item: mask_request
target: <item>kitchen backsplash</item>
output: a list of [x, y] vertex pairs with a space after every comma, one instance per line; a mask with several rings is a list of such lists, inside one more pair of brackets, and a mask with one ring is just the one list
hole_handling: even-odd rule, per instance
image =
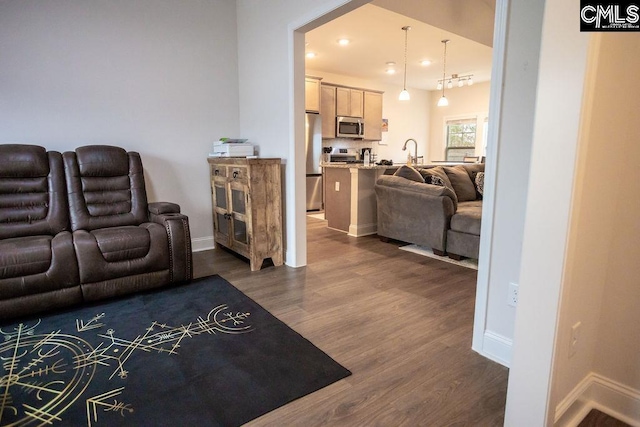
[[323, 147], [342, 148], [355, 148], [359, 152], [364, 148], [369, 148], [372, 154], [377, 154], [378, 142], [376, 141], [368, 141], [356, 140], [348, 138], [336, 138], [334, 139], [323, 139]]

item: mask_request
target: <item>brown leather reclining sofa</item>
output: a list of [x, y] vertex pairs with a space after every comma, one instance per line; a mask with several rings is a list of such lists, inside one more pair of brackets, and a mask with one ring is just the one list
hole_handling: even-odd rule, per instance
[[154, 288], [192, 279], [191, 248], [188, 218], [180, 213], [180, 207], [172, 203], [147, 203], [142, 164], [139, 154], [110, 146], [87, 146], [62, 154], [35, 145], [0, 144], [0, 319], [14, 318], [76, 304]]

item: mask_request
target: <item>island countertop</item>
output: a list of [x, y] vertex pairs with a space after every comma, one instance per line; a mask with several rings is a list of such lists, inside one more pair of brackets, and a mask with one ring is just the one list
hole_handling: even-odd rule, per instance
[[404, 164], [395, 163], [392, 165], [381, 165], [371, 164], [368, 166], [366, 166], [362, 163], [357, 163], [335, 162], [330, 162], [326, 163], [321, 163], [320, 167], [327, 168], [334, 168], [349, 169], [354, 168], [358, 169], [385, 170], [391, 168], [396, 168], [401, 166]]
[[[395, 163], [392, 165], [379, 165], [373, 164], [366, 166], [362, 163], [333, 162], [324, 162], [319, 165], [324, 168], [338, 168], [349, 169], [353, 168], [360, 169], [380, 169], [385, 170], [391, 168], [396, 169], [401, 166], [406, 165], [406, 163]], [[445, 161], [435, 161], [431, 163], [419, 164], [412, 164], [412, 166], [418, 168], [423, 167], [446, 166], [451, 166], [463, 164], [465, 163], [463, 162]]]

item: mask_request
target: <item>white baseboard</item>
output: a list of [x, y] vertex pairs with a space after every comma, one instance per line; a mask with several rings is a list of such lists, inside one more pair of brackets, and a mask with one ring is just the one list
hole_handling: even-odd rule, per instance
[[554, 426], [561, 427], [576, 427], [592, 409], [596, 409], [630, 425], [634, 427], [640, 427], [640, 391], [627, 386], [595, 373], [589, 373], [557, 406]]
[[212, 249], [214, 248], [214, 241], [213, 236], [206, 236], [208, 237], [194, 238], [191, 240], [192, 248], [192, 252], [197, 252]]
[[478, 353], [485, 357], [506, 367], [510, 367], [510, 365], [512, 354], [512, 348], [513, 344], [512, 340], [494, 332], [490, 331], [485, 331], [483, 339], [482, 348], [480, 349], [475, 349]]
[[362, 224], [356, 225], [350, 224], [349, 228], [348, 236], [359, 237], [369, 235], [377, 233], [377, 223], [370, 224]]

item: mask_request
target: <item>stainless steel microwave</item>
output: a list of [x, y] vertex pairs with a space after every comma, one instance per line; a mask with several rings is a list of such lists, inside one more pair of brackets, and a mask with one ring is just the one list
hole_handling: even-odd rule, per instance
[[336, 137], [357, 138], [364, 138], [364, 121], [360, 118], [340, 116], [336, 118]]

